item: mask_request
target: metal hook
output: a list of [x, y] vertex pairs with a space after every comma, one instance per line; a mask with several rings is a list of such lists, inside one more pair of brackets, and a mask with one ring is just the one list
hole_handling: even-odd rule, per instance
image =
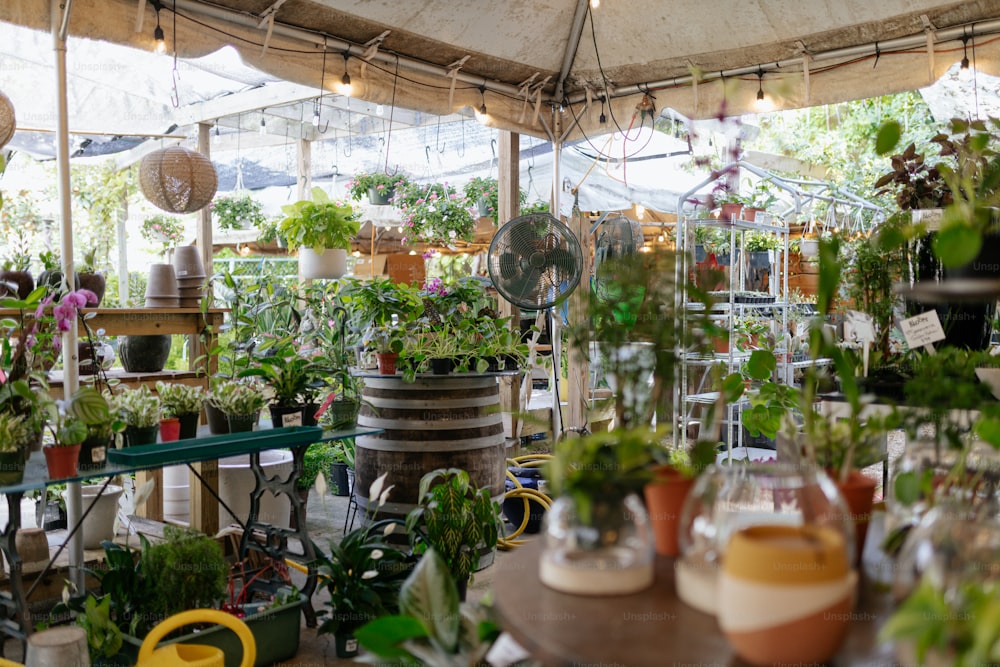
[[438, 115], [436, 137], [436, 141], [435, 146], [439, 153], [443, 154], [445, 150], [445, 144], [440, 142], [441, 117]]

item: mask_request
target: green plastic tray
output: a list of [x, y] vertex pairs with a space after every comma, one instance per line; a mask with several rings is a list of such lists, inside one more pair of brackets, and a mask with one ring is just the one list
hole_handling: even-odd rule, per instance
[[323, 440], [323, 428], [311, 426], [281, 428], [197, 438], [110, 450], [107, 455], [109, 462], [136, 468], [152, 467], [217, 459], [257, 451], [300, 446]]

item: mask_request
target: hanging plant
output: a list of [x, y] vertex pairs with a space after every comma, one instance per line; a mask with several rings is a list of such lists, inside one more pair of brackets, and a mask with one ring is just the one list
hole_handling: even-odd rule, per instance
[[147, 218], [143, 222], [141, 232], [142, 238], [151, 243], [163, 245], [162, 251], [166, 252], [180, 244], [183, 240], [184, 232], [183, 222], [177, 217], [158, 214]]
[[403, 173], [388, 174], [380, 171], [375, 172], [361, 172], [354, 175], [347, 185], [352, 200], [361, 201], [372, 191], [379, 194], [384, 193], [389, 197], [392, 193], [387, 191], [401, 190], [410, 184], [409, 178]]
[[440, 244], [451, 246], [459, 240], [469, 242], [473, 240], [476, 228], [476, 221], [465, 205], [465, 200], [457, 191], [446, 184], [434, 184], [425, 185], [413, 184], [397, 190], [394, 202], [403, 212], [404, 243], [412, 244], [425, 243]]
[[248, 194], [217, 197], [210, 203], [212, 213], [218, 223], [220, 230], [238, 230], [252, 227], [263, 230], [269, 220], [263, 212], [263, 205]]

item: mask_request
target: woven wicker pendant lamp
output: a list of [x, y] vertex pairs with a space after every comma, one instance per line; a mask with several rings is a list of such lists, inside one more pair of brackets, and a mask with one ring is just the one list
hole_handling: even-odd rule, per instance
[[172, 213], [190, 213], [201, 209], [211, 201], [217, 190], [217, 175], [213, 164], [209, 159], [199, 152], [176, 146], [161, 149], [145, 156], [140, 163], [139, 175], [140, 187], [143, 193], [149, 201], [159, 208]]
[[0, 90], [0, 148], [6, 145], [10, 140], [15, 132], [16, 124], [15, 114], [13, 105], [10, 99]]

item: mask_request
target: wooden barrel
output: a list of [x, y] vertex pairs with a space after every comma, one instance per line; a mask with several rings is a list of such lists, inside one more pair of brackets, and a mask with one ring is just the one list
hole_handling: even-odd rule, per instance
[[499, 386], [497, 376], [444, 376], [419, 378], [413, 383], [406, 383], [398, 376], [366, 377], [358, 426], [383, 429], [382, 434], [357, 437], [356, 442], [355, 467], [356, 472], [355, 495], [362, 512], [367, 510], [369, 487], [378, 476], [388, 472], [385, 485], [394, 487], [378, 517], [403, 517], [419, 501], [419, 483], [424, 474], [439, 468], [459, 468], [465, 470], [478, 488], [486, 488], [493, 498], [502, 498], [506, 465], [505, 442], [500, 403]]

